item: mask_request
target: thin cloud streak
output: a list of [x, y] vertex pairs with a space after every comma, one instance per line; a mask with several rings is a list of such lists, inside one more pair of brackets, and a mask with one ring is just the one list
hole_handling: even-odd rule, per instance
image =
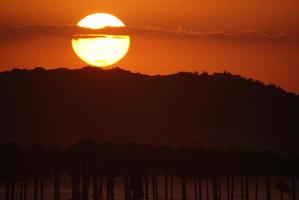
[[222, 31], [202, 32], [198, 31], [186, 30], [179, 27], [175, 29], [166, 29], [164, 28], [151, 26], [149, 25], [141, 27], [108, 27], [103, 29], [97, 30], [82, 28], [72, 25], [57, 26], [51, 25], [29, 25], [25, 26], [19, 26], [4, 28], [0, 28], [0, 42], [9, 42], [29, 39], [39, 37], [60, 37], [71, 38], [75, 35], [80, 34], [96, 34], [125, 35], [146, 37], [165, 38], [181, 39], [190, 40], [216, 40], [220, 41], [253, 42], [299, 42], [299, 36], [295, 35], [289, 35], [284, 33], [272, 34], [263, 33], [256, 30], [248, 30], [242, 31], [235, 33], [226, 33]]

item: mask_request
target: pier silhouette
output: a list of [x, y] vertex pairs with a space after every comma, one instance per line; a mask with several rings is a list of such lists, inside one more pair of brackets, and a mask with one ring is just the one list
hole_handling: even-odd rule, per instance
[[52, 199], [57, 200], [101, 200], [105, 199], [110, 200], [119, 199], [132, 200], [151, 199], [155, 200], [162, 199], [168, 200], [179, 199], [185, 200], [189, 199], [202, 200], [238, 200], [261, 199], [272, 200], [274, 191], [280, 191], [280, 199], [297, 199], [298, 163], [298, 157], [293, 155], [281, 156], [271, 152], [262, 152], [258, 153], [242, 150], [219, 151], [221, 150], [155, 148], [143, 145], [128, 146], [128, 145], [119, 146], [111, 144], [97, 144], [91, 140], [85, 139], [67, 149], [57, 146], [46, 147], [39, 145], [35, 145], [23, 148], [15, 144], [1, 145], [0, 152], [3, 161], [0, 173], [4, 192], [1, 199], [10, 200], [18, 199], [23, 200], [31, 199], [38, 200]]

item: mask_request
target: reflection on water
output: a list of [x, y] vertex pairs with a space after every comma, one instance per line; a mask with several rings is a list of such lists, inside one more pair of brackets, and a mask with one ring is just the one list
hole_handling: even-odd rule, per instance
[[[234, 176], [234, 200], [246, 199], [246, 191], [248, 191], [248, 199], [256, 199], [256, 194], [258, 199], [259, 200], [267, 200], [266, 187], [266, 179], [263, 175], [258, 178], [258, 189], [256, 193], [256, 176], [248, 176], [248, 187], [243, 181], [243, 188], [241, 182], [242, 178], [239, 176]], [[213, 200], [213, 188], [212, 179], [203, 177], [200, 182], [196, 182], [196, 185], [192, 178], [186, 180], [186, 189], [187, 199], [196, 199], [195, 194], [199, 195], [201, 192], [201, 199], [206, 200], [208, 199]], [[173, 186], [169, 183], [165, 184], [165, 177], [161, 175], [157, 177], [158, 183], [158, 199], [165, 199], [165, 186], [167, 184], [168, 198], [169, 200], [171, 196], [171, 188], [173, 188], [173, 199], [178, 200], [182, 200], [182, 179], [177, 177], [173, 177]], [[70, 200], [72, 195], [72, 189], [71, 178], [68, 176], [62, 176], [61, 181], [60, 200]], [[115, 178], [114, 185], [114, 194], [116, 200], [121, 200], [125, 199], [125, 184], [123, 178]], [[271, 200], [281, 200], [281, 191], [279, 186], [280, 176], [272, 176], [271, 180]], [[227, 185], [227, 177], [221, 177], [219, 180], [221, 190], [217, 191], [220, 200], [220, 198], [224, 200], [233, 199], [229, 197], [227, 192], [229, 186], [229, 191], [231, 191], [231, 185]], [[52, 178], [48, 178], [44, 183], [44, 200], [54, 200], [54, 186]], [[28, 199], [33, 199], [34, 195], [34, 183], [32, 180], [27, 183], [27, 195]], [[152, 199], [152, 177], [148, 175], [148, 184], [149, 198]], [[0, 199], [5, 199], [5, 188], [6, 186], [4, 181], [2, 181], [0, 191]], [[294, 200], [293, 193], [286, 191], [283, 195], [283, 200]], [[93, 199], [93, 180], [91, 178], [89, 181], [89, 199]], [[292, 186], [291, 179], [284, 177], [284, 186], [289, 188], [292, 192]], [[103, 199], [106, 199], [106, 178], [103, 179], [102, 191]], [[15, 184], [15, 199], [19, 199], [19, 192], [20, 186], [17, 181]], [[299, 191], [299, 188], [297, 185], [296, 189], [297, 195]], [[144, 190], [145, 192], [145, 184], [143, 184]], [[97, 182], [99, 182], [99, 178], [97, 178]], [[243, 198], [242, 195], [242, 190], [243, 192]]]

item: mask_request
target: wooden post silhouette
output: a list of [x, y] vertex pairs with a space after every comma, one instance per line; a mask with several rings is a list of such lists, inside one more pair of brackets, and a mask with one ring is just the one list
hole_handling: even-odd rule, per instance
[[170, 199], [173, 200], [174, 198], [174, 189], [173, 186], [174, 188], [173, 176], [172, 174], [170, 177]]
[[74, 170], [74, 200], [79, 200], [80, 198], [80, 177], [77, 167], [77, 165]]
[[77, 200], [76, 191], [76, 167], [77, 166], [73, 165], [73, 170], [71, 176], [72, 191], [72, 200]]
[[202, 200], [202, 179], [200, 175], [198, 178], [198, 200]]
[[93, 200], [99, 200], [99, 193], [98, 189], [97, 176], [96, 167], [95, 167], [92, 179], [93, 183]]
[[182, 176], [181, 180], [182, 182], [182, 200], [187, 200], [187, 196], [186, 185], [186, 180], [185, 176]]
[[221, 176], [218, 176], [217, 181], [218, 179], [218, 199], [221, 200], [222, 196], [221, 187]]
[[58, 170], [56, 167], [54, 170], [54, 199], [56, 200], [60, 200], [60, 179], [59, 175]]
[[98, 195], [97, 182], [96, 175], [94, 172], [94, 175], [92, 177], [92, 188], [93, 200], [98, 200]]
[[89, 192], [90, 186], [89, 188], [90, 185], [89, 176], [87, 173], [86, 178], [86, 200], [90, 199], [89, 198]]
[[130, 196], [131, 191], [130, 186], [130, 181], [128, 175], [125, 175], [124, 178], [124, 188], [125, 192], [124, 197], [125, 195], [125, 200], [130, 200], [131, 197]]
[[226, 185], [227, 196], [227, 200], [230, 200], [230, 178], [228, 175], [226, 178], [226, 183], [227, 187]]
[[208, 180], [208, 176], [206, 176], [205, 179], [206, 195], [206, 200], [207, 200], [211, 199], [209, 197], [209, 187]]
[[23, 185], [23, 179], [22, 176], [19, 182], [20, 186], [19, 184], [20, 188], [19, 199], [22, 200], [23, 200], [23, 194], [24, 190]]
[[5, 196], [5, 200], [10, 200], [10, 180], [8, 176], [6, 179], [6, 185]]
[[271, 200], [271, 177], [272, 176], [268, 175], [266, 177], [266, 198], [267, 200]]
[[240, 182], [241, 188], [241, 200], [244, 200], [244, 177], [242, 173]]
[[44, 200], [44, 181], [42, 172], [41, 171], [40, 180], [40, 200]]
[[145, 185], [145, 199], [148, 200], [149, 200], [149, 187], [148, 180], [148, 176], [147, 173], [144, 177]]
[[197, 200], [198, 200], [198, 187], [197, 176], [195, 176], [193, 177], [194, 189], [194, 199]]
[[168, 177], [166, 172], [165, 171], [164, 178], [164, 184], [165, 192], [164, 190], [165, 194], [165, 200], [168, 200]]
[[108, 174], [106, 176], [106, 199], [109, 200], [110, 200], [110, 178]]
[[259, 178], [257, 174], [255, 177], [255, 200], [258, 200], [258, 186]]
[[158, 198], [158, 189], [157, 185], [158, 187], [157, 182], [157, 175], [153, 173], [152, 176], [152, 192], [153, 200], [157, 200]]
[[82, 163], [82, 199], [86, 200], [85, 199], [87, 198], [87, 193], [86, 195], [87, 191], [87, 187], [86, 183], [87, 185], [86, 174], [86, 167], [84, 163]]
[[231, 177], [231, 200], [234, 200], [234, 174], [232, 174]]
[[84, 163], [83, 170], [83, 188], [82, 193], [84, 200], [88, 200], [89, 194], [89, 178], [87, 172], [86, 166]]
[[102, 200], [103, 198], [103, 176], [100, 176], [99, 190], [99, 200]]
[[[282, 187], [280, 190], [280, 199], [283, 200], [284, 198], [284, 193]], [[283, 175], [279, 178], [281, 178], [281, 184], [283, 187], [284, 183], [284, 176]]]
[[15, 198], [15, 179], [13, 175], [11, 182], [11, 200], [14, 200]]
[[75, 172], [76, 174], [75, 170], [75, 166], [73, 166], [73, 174], [72, 172], [71, 177], [72, 191], [72, 195], [71, 199], [74, 200], [76, 200], [76, 190], [75, 183], [76, 185], [75, 178]]
[[213, 199], [216, 200], [220, 200], [221, 196], [221, 192], [220, 179], [218, 175], [215, 175], [215, 172], [212, 178], [212, 185]]
[[214, 174], [212, 177], [212, 192], [213, 200], [218, 200], [218, 196], [217, 185], [217, 178]]
[[270, 174], [269, 179], [269, 200], [273, 199], [272, 198], [272, 177]]
[[292, 177], [292, 186], [293, 200], [296, 200], [296, 181], [294, 175]]
[[107, 193], [107, 200], [114, 200], [114, 178], [109, 172], [109, 176], [108, 174], [106, 181]]
[[34, 192], [34, 198], [32, 199], [37, 200], [38, 200], [38, 179], [37, 175], [35, 175], [34, 180], [34, 189], [33, 194]]
[[245, 179], [245, 200], [249, 200], [249, 184], [248, 179], [248, 175], [246, 172]]
[[23, 194], [23, 200], [27, 200], [27, 177], [26, 174], [23, 181], [24, 181], [23, 185], [24, 183], [24, 194], [23, 192], [24, 196]]

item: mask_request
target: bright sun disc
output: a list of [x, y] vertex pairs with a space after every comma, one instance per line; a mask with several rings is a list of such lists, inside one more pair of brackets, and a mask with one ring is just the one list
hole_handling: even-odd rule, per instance
[[[125, 56], [129, 48], [130, 42], [130, 37], [122, 35], [111, 35], [95, 34], [90, 35], [78, 35], [72, 39], [72, 46], [75, 53], [80, 58], [89, 65], [103, 67], [113, 65]], [[112, 15], [104, 13], [96, 13], [88, 16], [84, 18], [77, 23], [77, 26], [84, 28], [95, 29], [101, 29], [107, 27], [123, 27], [126, 25], [116, 17]]]

